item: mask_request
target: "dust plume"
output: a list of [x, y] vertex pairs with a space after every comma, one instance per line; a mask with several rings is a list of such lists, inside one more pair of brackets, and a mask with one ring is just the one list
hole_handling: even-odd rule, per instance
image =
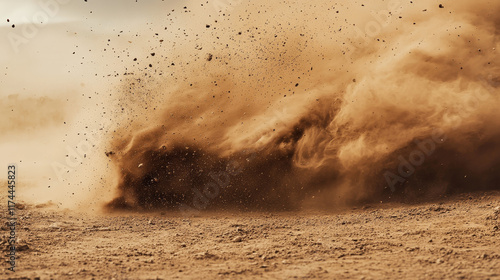
[[304, 206], [327, 207], [392, 198], [431, 198], [457, 191], [499, 188], [500, 147], [499, 104], [500, 70], [498, 49], [500, 42], [500, 3], [492, 1], [421, 1], [417, 3], [395, 0], [362, 2], [239, 1], [236, 5], [210, 12], [218, 2], [192, 2], [168, 13], [166, 22], [186, 21], [184, 28], [165, 27], [158, 36], [169, 33], [171, 41], [153, 43], [143, 57], [135, 58], [118, 91], [116, 120], [117, 126], [107, 154], [115, 165], [118, 176], [117, 196], [108, 206], [148, 209], [169, 208], [188, 210], [219, 209], [292, 209]]

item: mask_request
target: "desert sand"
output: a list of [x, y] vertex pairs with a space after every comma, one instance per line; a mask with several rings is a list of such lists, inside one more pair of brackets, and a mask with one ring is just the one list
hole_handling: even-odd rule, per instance
[[500, 239], [499, 220], [500, 192], [461, 194], [438, 201], [414, 204], [386, 203], [367, 205], [331, 212], [308, 212], [301, 211], [268, 213], [258, 212], [225, 213], [221, 212], [187, 216], [167, 212], [103, 214], [94, 215], [59, 209], [49, 205], [25, 205], [18, 210], [18, 244], [22, 249], [18, 254], [17, 272], [12, 273], [3, 265], [0, 278], [5, 279], [500, 279]]

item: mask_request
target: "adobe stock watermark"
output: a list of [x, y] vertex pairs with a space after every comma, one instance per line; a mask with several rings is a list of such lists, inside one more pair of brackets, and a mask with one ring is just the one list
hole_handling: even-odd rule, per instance
[[[225, 169], [217, 172], [212, 172], [207, 175], [212, 179], [200, 189], [193, 187], [192, 191], [194, 195], [193, 201], [188, 205], [183, 203], [179, 206], [179, 210], [186, 216], [196, 214], [205, 209], [210, 205], [210, 201], [214, 199], [219, 195], [221, 190], [229, 186], [230, 186], [232, 178], [244, 172], [243, 167], [237, 160], [232, 160], [226, 165]], [[287, 108], [285, 107], [280, 112], [274, 111], [274, 115], [267, 119], [272, 119], [274, 123], [284, 122], [283, 116], [287, 114]], [[256, 155], [266, 147], [263, 146], [254, 151], [245, 158], [245, 162], [251, 162], [258, 156]]]
[[386, 171], [383, 175], [391, 191], [395, 193], [396, 189], [395, 186], [399, 183], [404, 183], [409, 177], [413, 175], [417, 167], [421, 166], [426, 160], [429, 157], [434, 153], [436, 149], [438, 144], [444, 143], [447, 139], [447, 137], [443, 130], [435, 129], [432, 134], [432, 136], [426, 139], [422, 140], [416, 140], [414, 141], [418, 148], [410, 152], [407, 158], [400, 155], [398, 158], [399, 163], [397, 171], [397, 174], [390, 171]]
[[382, 33], [383, 29], [387, 27], [391, 22], [395, 16], [399, 15], [402, 11], [402, 6], [401, 6], [404, 2], [401, 0], [390, 0], [387, 4], [387, 9], [378, 11], [372, 10], [370, 12], [372, 19], [365, 24], [362, 28], [355, 26], [353, 27], [356, 34], [356, 38], [361, 38], [363, 43], [361, 46], [355, 46], [349, 43], [343, 43], [346, 47], [346, 51], [342, 52], [348, 57], [353, 53], [348, 51], [348, 49], [354, 50], [362, 47], [372, 43], [374, 38]]
[[239, 5], [244, 1], [242, 0], [214, 0], [213, 2], [213, 6], [216, 12], [229, 12], [234, 9], [234, 7]]
[[[438, 145], [444, 143], [448, 138], [444, 130], [439, 129], [435, 129], [430, 137], [423, 140], [415, 140], [414, 142], [417, 146], [407, 157], [399, 156], [398, 159], [399, 163], [397, 173], [389, 171], [385, 171], [383, 175], [391, 191], [395, 193], [396, 189], [395, 186], [399, 183], [404, 183], [409, 177], [413, 175], [417, 168], [423, 164], [436, 150]], [[479, 104], [486, 102], [490, 99], [493, 92], [498, 92], [500, 85], [500, 80], [490, 75], [486, 78], [479, 78], [477, 83], [482, 86], [472, 91], [468, 91], [463, 94], [468, 94], [467, 105], [474, 109]], [[463, 122], [463, 120], [468, 118], [471, 114], [471, 112], [459, 111], [458, 115], [444, 118], [445, 122], [449, 123], [452, 129], [457, 129]]]
[[22, 24], [7, 34], [7, 38], [11, 46], [15, 53], [19, 53], [21, 46], [26, 44], [38, 34], [40, 30], [50, 22], [50, 20], [57, 16], [61, 9], [61, 5], [64, 5], [68, 3], [73, 0], [39, 0], [37, 2], [39, 9], [29, 17], [25, 16], [22, 19]]
[[[191, 188], [194, 194], [194, 197], [191, 206], [183, 203], [179, 206], [179, 210], [185, 215], [196, 214], [205, 209], [209, 206], [211, 200], [215, 199], [219, 194], [222, 189], [227, 187], [230, 185], [231, 177], [237, 176], [243, 172], [243, 170], [239, 163], [233, 160], [229, 162], [226, 166], [225, 170], [217, 172], [212, 172], [208, 175], [212, 180], [205, 184], [201, 190], [195, 187]], [[255, 153], [251, 156], [255, 157]]]

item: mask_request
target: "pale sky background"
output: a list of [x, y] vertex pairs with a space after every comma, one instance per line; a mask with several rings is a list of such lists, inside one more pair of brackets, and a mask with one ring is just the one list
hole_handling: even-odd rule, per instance
[[[104, 1], [90, 0], [86, 2], [82, 0], [21, 0], [17, 1], [0, 1], [0, 38], [0, 63], [3, 72], [0, 78], [1, 87], [0, 91], [1, 95], [16, 93], [33, 94], [32, 89], [46, 88], [47, 84], [63, 88], [76, 77], [85, 72], [87, 65], [80, 66], [81, 58], [78, 54], [89, 49], [96, 51], [102, 50], [106, 43], [103, 37], [107, 36], [116, 37], [119, 31], [127, 32], [122, 36], [147, 30], [150, 24], [160, 24], [167, 19], [162, 19], [169, 10], [179, 6], [179, 1], [144, 0], [140, 1], [132, 0], [108, 0]], [[42, 24], [33, 24], [38, 17], [43, 19], [43, 15], [48, 15], [48, 19]], [[54, 3], [47, 8], [43, 3]], [[31, 79], [30, 83], [26, 83], [27, 76]], [[67, 74], [72, 70], [79, 73]], [[78, 55], [71, 55], [75, 50]], [[13, 23], [16, 27], [12, 28]]]

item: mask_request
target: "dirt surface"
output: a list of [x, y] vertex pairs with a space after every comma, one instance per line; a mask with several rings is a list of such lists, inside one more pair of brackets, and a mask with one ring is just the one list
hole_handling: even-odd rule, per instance
[[[349, 209], [334, 213], [316, 212], [256, 213], [221, 213], [192, 217], [174, 216], [169, 213], [91, 215], [40, 205], [26, 205], [18, 210], [19, 223], [17, 231], [19, 253], [16, 273], [9, 272], [5, 260], [0, 275], [2, 279], [294, 279], [500, 279], [500, 239], [499, 220], [500, 192], [461, 194], [443, 201], [413, 205], [389, 204], [385, 203]], [[7, 227], [2, 226], [3, 237], [8, 234]], [[2, 219], [6, 221], [6, 214], [2, 212]]]

